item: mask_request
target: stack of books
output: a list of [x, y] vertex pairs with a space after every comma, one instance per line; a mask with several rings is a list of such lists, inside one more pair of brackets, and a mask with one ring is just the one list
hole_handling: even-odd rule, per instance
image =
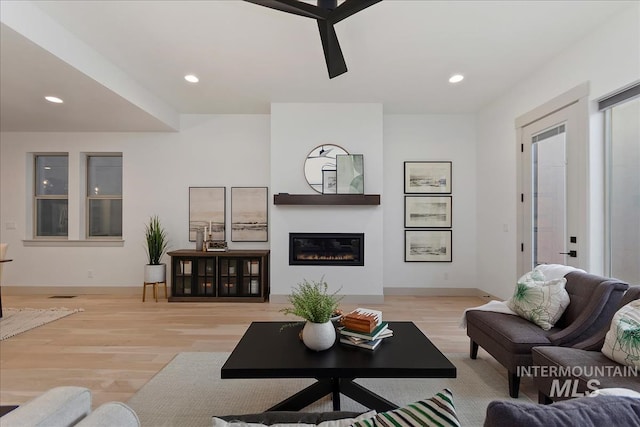
[[388, 327], [388, 323], [382, 321], [382, 312], [380, 311], [362, 308], [359, 308], [343, 316], [341, 321], [342, 325], [338, 330], [340, 335], [340, 342], [347, 345], [373, 350], [379, 346], [383, 339], [392, 336], [393, 332]]

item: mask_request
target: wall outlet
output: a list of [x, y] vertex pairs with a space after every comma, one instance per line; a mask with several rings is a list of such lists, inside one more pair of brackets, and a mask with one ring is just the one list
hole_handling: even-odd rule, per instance
[[448, 280], [449, 276], [448, 272], [445, 272], [444, 275], [444, 280]]
[[88, 278], [93, 278], [93, 270], [88, 270], [87, 275]]
[[15, 230], [16, 228], [16, 223], [14, 222], [6, 222], [5, 225], [6, 229], [9, 230]]

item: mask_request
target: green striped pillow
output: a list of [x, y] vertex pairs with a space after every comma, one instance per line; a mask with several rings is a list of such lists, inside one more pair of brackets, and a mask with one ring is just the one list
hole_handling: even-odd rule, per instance
[[394, 410], [377, 414], [375, 417], [353, 423], [352, 427], [398, 427], [423, 426], [427, 427], [436, 426], [454, 426], [461, 427], [455, 411], [452, 392], [448, 389], [444, 389], [431, 398], [419, 401]]

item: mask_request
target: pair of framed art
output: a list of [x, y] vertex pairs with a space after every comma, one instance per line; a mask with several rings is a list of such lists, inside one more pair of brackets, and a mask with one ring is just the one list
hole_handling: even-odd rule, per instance
[[405, 262], [452, 262], [452, 161], [405, 161], [404, 166], [404, 192]]
[[[268, 242], [268, 187], [231, 187], [231, 241], [238, 242]], [[211, 239], [217, 241], [226, 241], [226, 187], [189, 187], [189, 241], [196, 241], [197, 231], [207, 229], [211, 234]]]

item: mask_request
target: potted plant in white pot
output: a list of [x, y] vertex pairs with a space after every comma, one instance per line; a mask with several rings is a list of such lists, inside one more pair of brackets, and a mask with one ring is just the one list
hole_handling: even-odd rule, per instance
[[159, 262], [167, 249], [168, 241], [164, 228], [162, 227], [158, 216], [151, 216], [145, 229], [146, 245], [148, 259], [148, 263], [145, 267], [144, 276], [145, 283], [155, 283], [166, 282], [166, 265]]
[[318, 282], [304, 280], [294, 288], [288, 298], [293, 307], [284, 308], [280, 311], [286, 314], [292, 314], [307, 320], [302, 331], [302, 340], [307, 347], [316, 351], [320, 351], [328, 349], [335, 343], [336, 337], [335, 327], [331, 321], [332, 316], [337, 312], [338, 305], [342, 297], [337, 296], [337, 292], [330, 294], [328, 292], [328, 284], [322, 279]]

